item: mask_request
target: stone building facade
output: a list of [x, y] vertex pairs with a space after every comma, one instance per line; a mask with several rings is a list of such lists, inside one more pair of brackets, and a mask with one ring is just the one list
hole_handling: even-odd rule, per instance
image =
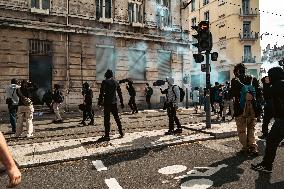
[[[163, 0], [42, 0], [0, 0], [0, 99], [1, 109], [5, 108], [5, 89], [12, 78], [29, 79], [38, 86], [37, 97], [39, 101], [45, 92], [52, 88], [53, 84], [59, 84], [63, 86], [65, 97], [65, 108], [70, 109], [76, 108], [82, 101], [81, 88], [83, 82], [89, 82], [94, 92], [94, 106], [97, 102], [100, 84], [107, 69], [113, 69], [116, 79], [132, 78], [137, 91], [137, 101], [141, 106], [145, 104], [144, 89], [146, 81], [151, 84], [158, 79], [164, 79], [168, 76], [173, 76], [178, 84], [183, 87], [182, 80], [185, 75], [190, 73], [190, 67], [192, 55], [189, 45], [188, 34], [189, 27], [188, 18], [189, 9], [182, 9], [182, 1]], [[162, 98], [158, 89], [154, 87], [153, 103], [158, 104]], [[129, 98], [125, 86], [122, 85], [125, 105]]]

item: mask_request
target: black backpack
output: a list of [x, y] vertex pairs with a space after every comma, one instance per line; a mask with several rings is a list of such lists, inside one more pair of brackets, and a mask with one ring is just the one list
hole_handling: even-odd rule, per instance
[[58, 103], [62, 103], [64, 101], [64, 97], [61, 91], [57, 91], [55, 94], [55, 96], [54, 101]]
[[[183, 102], [185, 95], [185, 91], [183, 90], [184, 89], [178, 86], [180, 92], [180, 102]], [[172, 89], [175, 95], [176, 96], [175, 92], [174, 92], [173, 88]], [[175, 87], [173, 86], [177, 86], [177, 85], [172, 86]]]

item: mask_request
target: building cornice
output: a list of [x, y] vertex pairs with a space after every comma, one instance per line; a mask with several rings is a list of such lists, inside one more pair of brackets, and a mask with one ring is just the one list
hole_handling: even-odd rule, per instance
[[148, 41], [152, 41], [166, 43], [185, 45], [190, 45], [191, 43], [190, 41], [179, 38], [176, 40], [170, 39], [162, 36], [149, 34], [141, 34], [137, 35], [137, 34], [138, 33], [115, 30], [104, 29], [82, 26], [68, 24], [70, 25], [59, 24], [47, 22], [32, 21], [30, 20], [15, 19], [0, 17], [0, 27], [6, 27], [19, 28], [35, 30], [39, 30], [56, 32], [67, 33], [86, 34], [100, 36], [104, 36], [118, 38], [125, 38], [139, 40]]

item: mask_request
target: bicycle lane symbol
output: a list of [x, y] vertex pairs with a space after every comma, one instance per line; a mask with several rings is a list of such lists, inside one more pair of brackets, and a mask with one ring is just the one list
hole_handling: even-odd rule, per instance
[[[176, 180], [179, 180], [187, 178], [195, 177], [199, 177], [198, 179], [191, 179], [181, 184], [181, 189], [206, 189], [212, 186], [213, 186], [214, 182], [207, 178], [213, 175], [217, 172], [223, 168], [229, 166], [225, 164], [221, 164], [216, 167], [195, 167], [184, 175], [173, 178]], [[187, 168], [186, 166], [182, 165], [172, 165], [174, 166], [169, 166], [159, 169], [158, 172], [162, 174], [168, 175], [180, 173], [186, 170]], [[202, 177], [204, 178], [200, 178], [200, 177]]]

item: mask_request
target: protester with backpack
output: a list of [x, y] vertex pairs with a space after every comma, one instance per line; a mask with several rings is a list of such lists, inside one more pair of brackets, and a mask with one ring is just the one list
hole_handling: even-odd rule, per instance
[[10, 121], [10, 123], [12, 127], [12, 133], [14, 134], [16, 131], [16, 118], [18, 107], [19, 98], [16, 93], [16, 91], [19, 87], [17, 79], [13, 78], [11, 81], [11, 83], [6, 89], [6, 103], [8, 106]]
[[146, 101], [148, 109], [151, 109], [151, 97], [153, 94], [153, 90], [150, 86], [149, 83], [146, 83], [145, 92], [146, 97]]
[[244, 74], [246, 68], [244, 64], [240, 63], [234, 67], [234, 72], [235, 78], [232, 79], [231, 84], [231, 88], [230, 92], [234, 100], [234, 114], [236, 122], [239, 139], [240, 143], [242, 144], [242, 148], [241, 153], [244, 153], [250, 156], [257, 156], [258, 154], [257, 146], [255, 138], [255, 132], [256, 118], [260, 113], [256, 108], [256, 90], [255, 90], [258, 86], [258, 82], [256, 78], [252, 76]]
[[61, 118], [60, 111], [60, 106], [62, 102], [63, 104], [64, 98], [64, 97], [61, 91], [60, 90], [60, 85], [56, 84], [54, 84], [54, 91], [52, 97], [53, 100], [52, 107], [55, 114], [55, 120], [54, 118], [53, 123], [63, 123], [62, 116]]
[[19, 99], [18, 109], [17, 116], [17, 125], [16, 130], [15, 137], [19, 137], [22, 134], [23, 130], [23, 122], [25, 119], [26, 123], [27, 131], [27, 136], [28, 138], [33, 136], [33, 130], [34, 132], [33, 125], [33, 121], [32, 123], [34, 109], [32, 100], [31, 100], [33, 88], [32, 89], [32, 84], [26, 80], [22, 80], [21, 85], [21, 87], [16, 90], [16, 94], [18, 95]]
[[[182, 133], [182, 128], [178, 118], [176, 114], [177, 108], [178, 108], [178, 104], [181, 100], [180, 101], [181, 97], [180, 88], [176, 85], [174, 85], [174, 79], [172, 78], [166, 78], [166, 82], [168, 83], [168, 88], [164, 90], [163, 90], [160, 88], [162, 94], [166, 94], [166, 98], [165, 107], [167, 110], [167, 114], [169, 118], [169, 130], [164, 134], [167, 135], [171, 135], [177, 133]], [[178, 129], [174, 130], [174, 123], [176, 123]]]
[[275, 121], [267, 137], [266, 141], [266, 145], [265, 152], [262, 162], [256, 164], [252, 164], [251, 167], [253, 170], [265, 172], [272, 172], [273, 164], [276, 155], [277, 149], [279, 145], [284, 138], [284, 70], [280, 67], [273, 67], [268, 72], [268, 79], [264, 82], [268, 85], [264, 85], [264, 89], [266, 93], [268, 99], [272, 99], [273, 107], [272, 109], [274, 109], [273, 114]]

